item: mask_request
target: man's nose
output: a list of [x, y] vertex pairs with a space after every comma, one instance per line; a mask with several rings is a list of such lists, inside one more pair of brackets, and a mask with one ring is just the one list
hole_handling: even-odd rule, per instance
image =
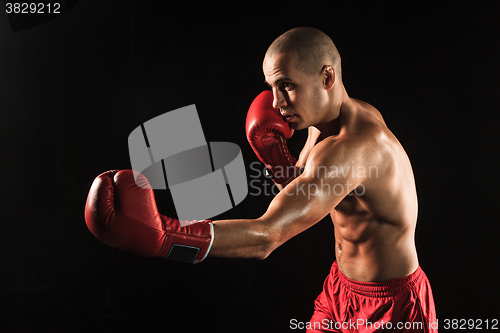
[[273, 107], [277, 109], [284, 108], [287, 106], [286, 98], [285, 97], [283, 93], [278, 89], [273, 89]]

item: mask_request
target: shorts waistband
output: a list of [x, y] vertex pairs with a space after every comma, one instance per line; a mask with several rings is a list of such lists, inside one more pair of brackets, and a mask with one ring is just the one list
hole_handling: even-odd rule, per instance
[[352, 280], [343, 274], [338, 267], [337, 262], [333, 262], [337, 267], [337, 272], [343, 286], [355, 293], [370, 297], [390, 297], [399, 294], [400, 292], [415, 289], [415, 286], [419, 284], [421, 279], [425, 274], [419, 265], [416, 270], [406, 277], [379, 282], [363, 282]]

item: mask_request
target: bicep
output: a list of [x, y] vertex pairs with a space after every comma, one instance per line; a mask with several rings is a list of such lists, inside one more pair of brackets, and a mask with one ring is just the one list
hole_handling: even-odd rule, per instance
[[322, 209], [316, 197], [308, 196], [308, 185], [311, 183], [305, 177], [301, 176], [292, 181], [288, 186], [277, 194], [269, 206], [266, 212], [260, 219], [267, 227], [271, 239], [275, 242], [281, 244], [310, 227], [316, 223], [329, 213], [327, 209]]
[[268, 227], [268, 231], [272, 236], [276, 243], [281, 244], [317, 223], [332, 211], [359, 183], [348, 174], [332, 174], [331, 167], [335, 167], [329, 157], [325, 160], [321, 158], [317, 159], [313, 158], [309, 165], [306, 168], [303, 174], [295, 179], [289, 184], [274, 198], [265, 214], [260, 219]]

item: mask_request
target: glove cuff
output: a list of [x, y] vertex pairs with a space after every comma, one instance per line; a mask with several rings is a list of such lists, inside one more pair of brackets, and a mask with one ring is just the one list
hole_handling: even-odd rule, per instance
[[168, 229], [163, 247], [157, 256], [166, 259], [190, 263], [196, 264], [202, 261], [207, 257], [213, 243], [213, 228], [212, 221], [208, 220], [202, 221], [181, 221], [163, 216], [162, 217]]

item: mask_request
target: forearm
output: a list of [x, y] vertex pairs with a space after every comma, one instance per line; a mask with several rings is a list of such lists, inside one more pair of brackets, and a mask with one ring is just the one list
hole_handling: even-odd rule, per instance
[[251, 219], [243, 219], [239, 220], [225, 220], [213, 221], [214, 233], [214, 237], [212, 246], [209, 255], [216, 257], [251, 258], [256, 258], [263, 259], [267, 257], [273, 247], [273, 241], [267, 226], [259, 219], [249, 220]]

